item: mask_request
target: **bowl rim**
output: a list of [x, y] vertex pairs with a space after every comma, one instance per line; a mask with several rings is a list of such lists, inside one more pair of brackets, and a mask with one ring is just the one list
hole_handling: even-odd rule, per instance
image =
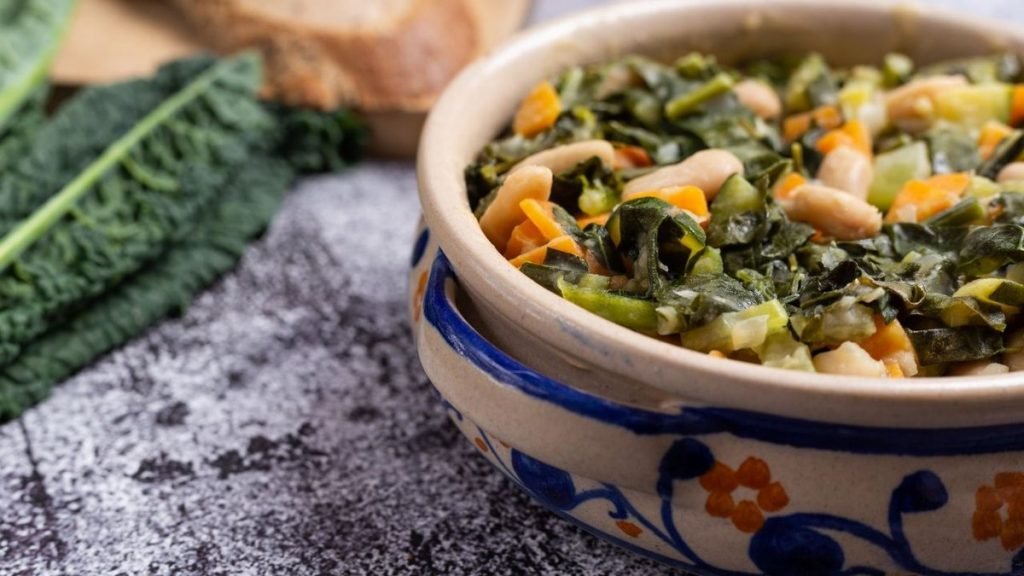
[[[492, 53], [466, 68], [445, 90], [428, 117], [420, 143], [417, 165], [420, 199], [426, 221], [466, 287], [485, 291], [489, 302], [504, 316], [545, 328], [536, 332], [550, 335], [550, 330], [579, 335], [599, 346], [579, 348], [580, 359], [606, 369], [610, 360], [601, 350], [617, 349], [643, 365], [653, 363], [667, 370], [729, 380], [734, 389], [727, 392], [707, 386], [695, 390], [691, 383], [648, 382], [669, 393], [702, 399], [712, 403], [758, 407], [757, 396], [778, 392], [791, 399], [812, 397], [833, 402], [852, 397], [864, 401], [897, 402], [902, 406], [933, 404], [939, 397], [944, 403], [966, 402], [975, 407], [994, 407], [1024, 400], [1024, 372], [1000, 375], [912, 378], [897, 380], [800, 372], [718, 359], [633, 332], [574, 305], [534, 283], [507, 262], [483, 235], [466, 199], [462, 164], [445, 146], [452, 124], [467, 121], [465, 109], [478, 95], [478, 91], [512, 62], [539, 57], [546, 51], [570, 41], [573, 35], [665, 14], [701, 10], [751, 7], [746, 0], [641, 0], [598, 7], [559, 19], [516, 35]], [[756, 4], [757, 9], [796, 10], [840, 9], [878, 16], [913, 13], [913, 18], [963, 30], [963, 34], [989, 34], [1024, 44], [1024, 31], [999, 22], [928, 6], [926, 12], [898, 0], [765, 0]]]

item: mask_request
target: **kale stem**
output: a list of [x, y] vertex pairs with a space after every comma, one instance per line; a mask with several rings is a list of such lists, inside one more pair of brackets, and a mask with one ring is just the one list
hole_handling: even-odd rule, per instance
[[164, 121], [201, 95], [215, 82], [237, 65], [246, 66], [254, 56], [250, 54], [218, 62], [173, 96], [164, 102], [127, 133], [109, 146], [102, 155], [38, 209], [0, 240], [0, 272], [4, 271], [27, 249], [73, 209], [80, 198], [109, 170], [119, 164], [140, 141], [162, 125]]
[[718, 74], [703, 84], [691, 91], [677, 97], [665, 105], [665, 114], [668, 119], [675, 120], [691, 112], [705, 102], [730, 91], [736, 83], [729, 74], [723, 72]]

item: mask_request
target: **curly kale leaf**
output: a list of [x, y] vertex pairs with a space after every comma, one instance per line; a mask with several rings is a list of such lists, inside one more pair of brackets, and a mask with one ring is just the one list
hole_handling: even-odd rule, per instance
[[26, 345], [19, 355], [0, 372], [0, 422], [16, 417], [26, 408], [45, 397], [53, 385], [90, 363], [94, 358], [119, 346], [170, 314], [183, 312], [197, 293], [235, 265], [251, 239], [262, 231], [270, 221], [293, 178], [294, 171], [286, 164], [273, 158], [256, 155], [235, 168], [226, 180], [228, 184], [205, 209], [190, 234], [174, 243], [150, 265], [122, 280], [119, 284], [39, 338]]
[[[21, 346], [161, 253], [168, 242], [187, 236], [197, 218], [226, 183], [232, 168], [271, 139], [276, 123], [255, 98], [261, 82], [261, 61], [249, 55], [227, 60], [193, 62], [171, 68], [171, 76], [186, 66], [195, 70], [121, 135], [105, 143], [91, 142], [98, 153], [54, 186], [49, 173], [35, 179], [32, 170], [42, 158], [58, 158], [90, 139], [105, 135], [102, 130], [91, 131], [95, 100], [87, 96], [69, 105], [54, 122], [42, 129], [34, 141], [30, 156], [15, 168], [18, 177], [3, 180], [24, 188], [0, 190], [0, 201], [10, 214], [29, 200], [38, 200], [31, 213], [0, 239], [0, 362], [9, 361]], [[136, 85], [129, 83], [102, 92], [121, 92], [117, 101], [131, 100]], [[80, 134], [73, 138], [55, 132], [63, 129]], [[114, 115], [107, 102], [102, 108]]]

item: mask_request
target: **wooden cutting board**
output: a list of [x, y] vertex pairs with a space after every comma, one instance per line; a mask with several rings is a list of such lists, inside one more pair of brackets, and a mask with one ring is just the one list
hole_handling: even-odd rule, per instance
[[[72, 27], [55, 62], [52, 74], [56, 83], [69, 86], [103, 83], [151, 74], [161, 63], [209, 49], [175, 8], [167, 0], [80, 0]], [[424, 109], [376, 110], [365, 115], [375, 135], [371, 152], [388, 156], [410, 157], [414, 155], [419, 133], [428, 110]], [[469, 0], [479, 19], [482, 44], [485, 51], [500, 43], [522, 26], [531, 6], [531, 0]]]

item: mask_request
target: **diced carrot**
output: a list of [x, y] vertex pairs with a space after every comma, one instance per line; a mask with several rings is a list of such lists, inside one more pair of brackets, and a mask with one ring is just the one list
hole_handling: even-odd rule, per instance
[[567, 253], [572, 254], [580, 258], [584, 258], [583, 252], [570, 235], [565, 235], [552, 240], [545, 245], [530, 251], [510, 260], [511, 264], [517, 267], [517, 268], [528, 262], [536, 264], [542, 264], [546, 258], [548, 249], [552, 249]]
[[810, 130], [812, 119], [811, 113], [807, 112], [790, 116], [783, 121], [783, 136], [787, 142], [792, 142], [797, 140], [804, 134]]
[[971, 175], [965, 172], [944, 174], [929, 177], [925, 182], [931, 186], [952, 194], [961, 195], [971, 183]]
[[787, 142], [791, 142], [798, 139], [811, 129], [812, 123], [819, 127], [829, 130], [839, 127], [843, 122], [842, 115], [838, 107], [831, 105], [825, 105], [811, 111], [787, 117], [783, 122], [783, 135]]
[[810, 242], [817, 244], [825, 244], [830, 242], [830, 238], [820, 229], [815, 229], [814, 233], [813, 233], [809, 239]]
[[839, 127], [843, 122], [843, 117], [838, 107], [834, 105], [826, 105], [814, 109], [811, 113], [816, 125], [827, 130]]
[[883, 361], [886, 371], [888, 378], [904, 378], [905, 376], [903, 371], [899, 363], [893, 360]]
[[653, 190], [646, 191], [630, 195], [630, 199], [649, 197], [659, 198], [678, 208], [688, 211], [700, 218], [707, 216], [709, 212], [706, 195], [703, 190], [695, 186], [674, 186]]
[[535, 86], [522, 102], [514, 118], [513, 129], [517, 134], [527, 137], [532, 137], [546, 130], [554, 125], [561, 111], [561, 102], [558, 93], [550, 82], [545, 81]]
[[541, 233], [533, 222], [529, 220], [525, 220], [524, 222], [514, 228], [509, 240], [504, 254], [506, 258], [510, 259], [537, 248], [545, 244], [547, 240]]
[[774, 198], [784, 200], [792, 196], [795, 190], [806, 183], [806, 179], [800, 174], [796, 172], [791, 172], [776, 184], [774, 191]]
[[1024, 122], [1024, 84], [1020, 84], [1014, 87], [1012, 95], [1012, 102], [1010, 119], [1010, 123], [1015, 126], [1017, 126]]
[[577, 223], [580, 228], [584, 228], [590, 224], [598, 224], [604, 226], [607, 222], [611, 214], [611, 212], [594, 216], [583, 216], [577, 218]]
[[553, 203], [546, 201], [540, 201], [533, 199], [525, 199], [520, 204], [520, 208], [527, 217], [536, 227], [544, 238], [550, 241], [558, 237], [562, 236], [566, 233], [554, 218], [553, 209]]
[[935, 176], [925, 180], [912, 180], [906, 183], [897, 195], [885, 218], [888, 223], [909, 221], [920, 222], [953, 206], [970, 183], [970, 175], [966, 173], [955, 173]]
[[847, 122], [841, 127], [828, 132], [817, 141], [816, 148], [823, 154], [827, 154], [842, 146], [848, 146], [871, 158], [872, 154], [872, 141], [870, 132], [864, 123], [855, 119]]
[[983, 160], [989, 159], [998, 145], [1002, 140], [1013, 132], [1013, 128], [995, 120], [989, 120], [982, 128], [979, 134], [978, 143], [980, 155]]
[[884, 361], [901, 352], [913, 351], [913, 346], [907, 334], [898, 320], [894, 320], [887, 325], [881, 316], [876, 315], [874, 319], [876, 330], [874, 334], [858, 344], [875, 359]]
[[708, 352], [708, 355], [714, 358], [723, 358], [721, 359], [727, 358], [727, 355], [722, 352], [718, 350], [712, 350]]
[[615, 149], [613, 167], [618, 170], [648, 167], [653, 166], [653, 161], [645, 149], [638, 146], [626, 146]]

